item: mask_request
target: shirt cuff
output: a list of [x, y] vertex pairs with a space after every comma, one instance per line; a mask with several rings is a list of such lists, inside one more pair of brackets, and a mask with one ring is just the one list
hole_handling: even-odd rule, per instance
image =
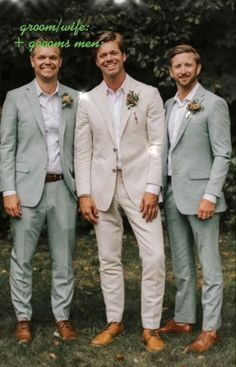
[[210, 201], [215, 204], [216, 204], [217, 200], [216, 196], [209, 194], [205, 193], [203, 197], [205, 199]]
[[16, 191], [14, 190], [6, 190], [8, 191], [3, 191], [3, 197], [14, 195], [16, 195]]
[[160, 195], [161, 187], [161, 186], [153, 184], [147, 184], [146, 187], [146, 192], [152, 193], [158, 196]]

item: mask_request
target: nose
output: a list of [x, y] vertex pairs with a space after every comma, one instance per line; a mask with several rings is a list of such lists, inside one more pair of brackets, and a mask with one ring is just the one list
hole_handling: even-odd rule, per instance
[[181, 74], [185, 74], [186, 73], [186, 69], [184, 65], [182, 65], [180, 69]]
[[47, 57], [46, 59], [45, 57], [44, 63], [47, 64], [51, 64], [51, 61], [49, 57]]
[[112, 60], [112, 55], [108, 53], [106, 57], [107, 62], [108, 61]]

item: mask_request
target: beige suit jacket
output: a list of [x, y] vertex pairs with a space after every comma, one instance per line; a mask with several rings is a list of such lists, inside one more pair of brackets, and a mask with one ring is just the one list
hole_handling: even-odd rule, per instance
[[[120, 143], [120, 149], [123, 181], [130, 199], [135, 205], [139, 206], [143, 194], [146, 190], [146, 184], [162, 185], [162, 156], [164, 125], [164, 112], [162, 100], [157, 89], [135, 80], [127, 75], [127, 79], [121, 114]], [[85, 195], [90, 195], [94, 198], [98, 209], [104, 211], [108, 210], [114, 194], [116, 182], [117, 149], [112, 117], [107, 98], [107, 91], [103, 82], [81, 98], [77, 113], [75, 140], [75, 170], [76, 184], [78, 197]], [[128, 91], [134, 91], [139, 97], [137, 105], [128, 109], [126, 102]]]

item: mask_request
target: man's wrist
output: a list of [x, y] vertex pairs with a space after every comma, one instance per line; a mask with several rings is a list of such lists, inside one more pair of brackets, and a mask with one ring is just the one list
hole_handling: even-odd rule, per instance
[[154, 184], [147, 184], [146, 187], [146, 192], [154, 194], [158, 196], [159, 196], [161, 190], [161, 186]]
[[214, 195], [205, 193], [203, 197], [203, 199], [205, 199], [212, 202], [212, 203], [216, 204], [217, 200], [217, 197]]
[[16, 191], [14, 190], [5, 190], [7, 191], [3, 191], [2, 195], [3, 193], [3, 197], [11, 196], [12, 195], [16, 195]]

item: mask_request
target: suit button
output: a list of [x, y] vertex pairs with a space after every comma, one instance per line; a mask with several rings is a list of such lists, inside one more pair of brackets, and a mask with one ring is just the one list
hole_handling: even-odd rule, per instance
[[116, 152], [117, 152], [118, 149], [117, 148], [113, 148], [113, 151]]
[[112, 172], [116, 173], [117, 170], [116, 169], [112, 169]]

